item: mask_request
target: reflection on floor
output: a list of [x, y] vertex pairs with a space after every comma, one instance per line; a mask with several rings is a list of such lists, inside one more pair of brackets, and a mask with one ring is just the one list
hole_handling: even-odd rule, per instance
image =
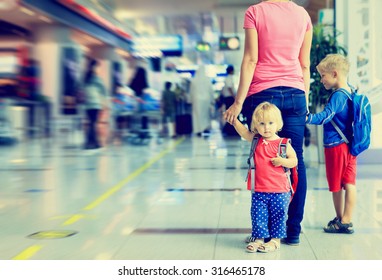
[[244, 239], [250, 230], [249, 194], [245, 189], [246, 157], [250, 146], [238, 138], [227, 139], [215, 130], [209, 138], [197, 137], [188, 137], [160, 142], [152, 140], [149, 145], [112, 145], [94, 154], [86, 153], [77, 146], [67, 148], [60, 139], [29, 140], [10, 147], [0, 147], [0, 174], [1, 178], [0, 197], [0, 259], [79, 260], [109, 259], [120, 260], [134, 259], [138, 260], [241, 260], [261, 259], [300, 260], [357, 260], [382, 259], [382, 176], [379, 165], [360, 165], [358, 169], [358, 198], [354, 219], [355, 233], [351, 235], [325, 234], [321, 227], [334, 217], [331, 195], [327, 190], [324, 166], [315, 161], [317, 153], [313, 146], [306, 149], [305, 154], [309, 184], [301, 244], [297, 247], [282, 245], [281, 250], [271, 254], [250, 254], [245, 252]]

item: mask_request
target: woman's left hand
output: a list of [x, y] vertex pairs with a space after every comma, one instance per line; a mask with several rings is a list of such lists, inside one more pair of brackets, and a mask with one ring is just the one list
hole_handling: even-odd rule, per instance
[[233, 125], [235, 121], [240, 113], [242, 109], [242, 105], [241, 105], [234, 103], [223, 113], [223, 117], [225, 121], [226, 121], [232, 125]]

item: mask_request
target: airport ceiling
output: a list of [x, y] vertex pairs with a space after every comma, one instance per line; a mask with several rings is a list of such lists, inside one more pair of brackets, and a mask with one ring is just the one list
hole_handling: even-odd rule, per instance
[[[116, 15], [121, 21], [125, 21], [127, 25], [137, 31], [138, 34], [179, 33], [182, 31], [188, 35], [203, 34], [203, 26], [208, 26], [212, 32], [225, 32], [227, 33], [241, 31], [241, 22], [246, 8], [253, 4], [260, 2], [262, 0], [101, 0], [114, 10]], [[4, 36], [13, 32], [17, 35], [28, 33], [30, 27], [37, 23], [49, 20], [42, 14], [29, 15], [21, 12], [17, 8], [10, 11], [0, 11], [0, 18], [8, 23], [20, 26], [13, 28], [3, 22], [0, 26], [0, 34]], [[317, 20], [317, 14], [320, 9], [333, 7], [333, 0], [292, 0], [296, 3], [305, 7], [312, 18], [314, 24]]]
[[[207, 12], [241, 11], [256, 3], [261, 2], [261, 0], [147, 0], [143, 1], [129, 0], [105, 0], [115, 9], [120, 10], [124, 10], [129, 17], [137, 17], [149, 15], [149, 16], [156, 15], [185, 14]], [[298, 4], [306, 7], [312, 0], [293, 0]], [[317, 2], [325, 2], [325, 0], [313, 0]]]
[[[201, 33], [201, 25], [205, 24], [211, 26], [213, 32], [232, 32], [236, 33], [237, 29], [241, 29], [241, 19], [244, 15], [244, 11], [251, 5], [261, 2], [261, 0], [146, 0], [142, 1], [132, 0], [104, 0], [113, 8], [118, 19], [124, 21], [140, 34], [145, 33], [163, 33], [164, 31], [172, 33], [179, 33], [179, 28], [185, 29], [188, 34]], [[317, 16], [320, 9], [333, 7], [333, 0], [292, 0], [296, 3], [306, 8], [312, 18], [313, 23], [317, 22]], [[239, 19], [235, 24], [240, 26], [234, 26], [235, 19]], [[155, 27], [150, 29], [150, 26]]]

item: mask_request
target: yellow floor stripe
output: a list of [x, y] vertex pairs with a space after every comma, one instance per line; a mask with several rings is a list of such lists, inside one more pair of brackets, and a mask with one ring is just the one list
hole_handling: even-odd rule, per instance
[[41, 245], [35, 245], [26, 249], [22, 252], [13, 258], [12, 260], [25, 260], [29, 259], [39, 251], [43, 246]]
[[167, 149], [163, 151], [148, 162], [143, 165], [132, 173], [127, 177], [118, 183], [94, 201], [82, 209], [85, 210], [92, 210], [112, 195], [118, 191], [125, 185], [139, 175], [164, 156], [172, 150], [178, 145], [185, 140], [183, 139], [185, 138], [181, 138], [174, 143], [174, 145]]
[[62, 225], [66, 226], [64, 225], [69, 225], [73, 224], [83, 218], [84, 218], [84, 215], [80, 214], [77, 214], [73, 215], [62, 224]]
[[[118, 183], [94, 201], [88, 205], [81, 210], [91, 210], [95, 208], [112, 195], [121, 189], [125, 185], [136, 177], [164, 156], [171, 151], [178, 145], [183, 142], [185, 138], [181, 138], [175, 142], [172, 146], [163, 151], [159, 154], [136, 170], [131, 174], [127, 177]], [[35, 245], [26, 249], [22, 252], [13, 258], [13, 260], [26, 260], [30, 258], [40, 250], [44, 246], [40, 245]], [[62, 225], [69, 225], [73, 224], [81, 219], [83, 219], [85, 215], [79, 214], [75, 214], [70, 216], [70, 218], [65, 221]]]
[[74, 216], [82, 216], [79, 218], [86, 219], [94, 219], [97, 217], [94, 215], [78, 214], [74, 214], [69, 215], [64, 215], [58, 216], [54, 216], [48, 219], [51, 220], [64, 220], [69, 221], [67, 220], [73, 219]]

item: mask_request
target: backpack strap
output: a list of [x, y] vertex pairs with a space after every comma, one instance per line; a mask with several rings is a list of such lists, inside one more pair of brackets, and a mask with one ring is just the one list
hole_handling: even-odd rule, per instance
[[[286, 154], [287, 148], [287, 144], [292, 142], [291, 141], [289, 138], [281, 138], [279, 145], [279, 153], [280, 157], [285, 158], [287, 158], [287, 152]], [[292, 181], [291, 183], [290, 173], [290, 168], [285, 167], [283, 166], [284, 171], [286, 174], [292, 194], [293, 194]]]
[[356, 92], [356, 89], [355, 89], [349, 85], [351, 89], [351, 92], [350, 93], [346, 90], [342, 88], [337, 89], [335, 92], [340, 92], [344, 93], [351, 101], [353, 99], [352, 96], [353, 93]]
[[[344, 141], [347, 145], [349, 142], [349, 141], [342, 131], [340, 129], [336, 123], [335, 124], [334, 120], [330, 120], [330, 122], [333, 126]], [[353, 87], [349, 85], [351, 88], [352, 92], [352, 93], [349, 94], [350, 93], [346, 90], [342, 88], [335, 90], [341, 92], [347, 96], [350, 101], [353, 101], [352, 96], [351, 94], [354, 92], [356, 92], [356, 91]]]
[[330, 120], [331, 123], [334, 127], [341, 137], [345, 142], [347, 145], [349, 142], [349, 140], [347, 138], [337, 125], [333, 120]]
[[250, 174], [251, 178], [251, 184], [250, 188], [253, 193], [255, 189], [255, 170], [256, 168], [254, 158], [254, 153], [260, 138], [260, 136], [256, 135], [252, 139], [250, 152], [247, 160], [248, 166], [248, 170], [246, 180], [247, 181]]
[[[281, 138], [279, 145], [279, 147], [278, 149], [280, 157], [284, 158], [288, 157], [286, 155], [287, 146], [287, 143], [289, 143], [292, 141], [288, 138]], [[284, 171], [287, 172], [289, 171], [289, 168], [283, 167]]]

